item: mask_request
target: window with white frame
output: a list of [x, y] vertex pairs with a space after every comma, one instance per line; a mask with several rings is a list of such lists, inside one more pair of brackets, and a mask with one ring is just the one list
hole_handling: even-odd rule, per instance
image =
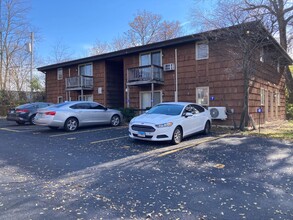
[[93, 76], [93, 67], [92, 63], [87, 63], [89, 64], [85, 64], [79, 65], [79, 75], [82, 76]]
[[63, 68], [58, 68], [57, 71], [57, 80], [62, 80], [63, 78]]
[[276, 102], [279, 107], [281, 103], [280, 98], [280, 94], [277, 90], [276, 95]]
[[63, 96], [58, 96], [57, 99], [57, 103], [62, 103], [63, 101]]
[[82, 95], [84, 96], [79, 95], [78, 98], [79, 101], [93, 101], [93, 95], [92, 94], [90, 95]]
[[278, 59], [277, 64], [277, 72], [280, 73], [280, 61]]
[[261, 106], [265, 105], [265, 90], [266, 89], [262, 88], [260, 90], [260, 104]]
[[209, 47], [208, 42], [204, 41], [205, 42], [197, 42], [196, 45], [196, 60], [208, 59], [209, 57]]
[[260, 61], [263, 62], [265, 61], [265, 56], [264, 58], [265, 54], [264, 47], [261, 47], [260, 50]]
[[196, 103], [200, 104], [204, 106], [208, 106], [209, 104], [209, 87], [197, 87], [196, 90]]
[[153, 52], [152, 52], [140, 54], [140, 66], [144, 66], [153, 65], [162, 66], [162, 58], [161, 51], [155, 51]]

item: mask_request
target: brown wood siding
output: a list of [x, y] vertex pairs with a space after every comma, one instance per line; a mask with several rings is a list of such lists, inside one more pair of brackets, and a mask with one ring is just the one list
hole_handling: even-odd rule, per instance
[[[282, 67], [279, 73], [277, 70], [277, 66], [272, 63], [266, 63], [259, 62], [257, 66], [256, 73], [250, 81], [250, 85], [249, 94], [250, 92], [249, 101], [249, 111], [254, 120], [259, 124], [259, 116], [261, 123], [265, 123], [265, 121], [282, 120], [286, 119], [285, 106], [285, 100], [286, 102], [285, 93], [285, 80], [284, 75], [280, 73], [285, 70]], [[265, 89], [265, 95], [267, 95], [267, 104], [261, 105], [261, 88]], [[280, 105], [277, 105], [277, 93], [281, 94], [280, 95]], [[259, 115], [257, 112], [257, 108], [262, 108], [263, 112]]]
[[[235, 114], [234, 117], [240, 119], [243, 103], [244, 92], [243, 85], [243, 76], [235, 62], [231, 58], [223, 49], [214, 43], [210, 43], [209, 59], [203, 60], [195, 60], [195, 43], [189, 43], [191, 44], [182, 45], [177, 47], [177, 58], [178, 80], [178, 101], [196, 102], [196, 87], [209, 87], [210, 96], [216, 97], [214, 101], [210, 101], [209, 106], [224, 106], [230, 109], [234, 109]], [[163, 90], [163, 101], [174, 101], [175, 85], [175, 71], [171, 71], [167, 72], [164, 72], [164, 86], [155, 85], [155, 90]], [[142, 91], [151, 90], [151, 85], [147, 86], [134, 86], [130, 87], [130, 106], [134, 108], [139, 108], [139, 92]], [[175, 48], [162, 49], [163, 56], [162, 60], [163, 64], [170, 63], [175, 63]], [[139, 53], [138, 55], [126, 57], [124, 60], [124, 69], [126, 73], [127, 69], [133, 67], [137, 67], [139, 64]], [[229, 119], [225, 121], [220, 121], [221, 124], [225, 124], [232, 125], [232, 121]], [[126, 75], [125, 73], [125, 83], [126, 85]]]
[[[209, 95], [215, 99], [209, 101], [209, 106], [224, 106], [229, 110], [234, 109], [234, 116], [228, 116], [228, 120], [223, 121], [219, 120], [214, 120], [214, 124], [233, 126], [233, 117], [238, 124], [240, 119], [244, 101], [244, 79], [241, 70], [241, 60], [238, 60], [227, 51], [227, 44], [220, 42], [209, 42], [209, 58], [204, 60], [196, 60], [195, 55], [195, 42], [162, 49], [162, 64], [175, 63], [175, 49], [177, 49], [178, 91], [178, 101], [196, 102], [196, 87], [209, 87]], [[127, 95], [126, 91], [127, 77], [127, 69], [139, 66], [139, 53], [115, 58], [116, 61], [98, 61], [93, 63], [94, 91], [84, 91], [84, 94], [93, 94], [94, 100], [110, 107], [127, 106]], [[270, 64], [258, 62], [256, 64], [257, 68], [253, 77], [251, 77], [249, 92], [249, 114], [256, 120], [258, 120], [258, 115], [255, 110], [260, 106], [260, 88], [264, 88], [268, 93], [268, 111], [267, 120], [285, 119], [285, 81], [283, 75], [276, 72], [276, 61]], [[56, 103], [58, 96], [63, 96], [64, 100], [68, 95], [65, 90], [65, 78], [69, 77], [69, 68], [71, 77], [78, 75], [78, 65], [63, 68], [63, 80], [57, 80], [57, 69], [47, 71], [46, 76], [46, 81], [47, 101]], [[164, 85], [155, 85], [154, 90], [161, 90], [163, 95], [162, 100], [165, 102], [174, 101], [175, 85], [175, 71], [164, 72]], [[129, 103], [131, 108], [140, 108], [140, 103], [139, 97], [141, 91], [151, 91], [151, 85], [131, 86], [129, 87], [130, 95]], [[77, 100], [80, 91], [70, 91], [71, 100]], [[276, 92], [280, 92], [280, 106], [276, 107]], [[102, 94], [98, 94], [98, 88], [102, 88]], [[263, 113], [262, 122], [265, 120]]]

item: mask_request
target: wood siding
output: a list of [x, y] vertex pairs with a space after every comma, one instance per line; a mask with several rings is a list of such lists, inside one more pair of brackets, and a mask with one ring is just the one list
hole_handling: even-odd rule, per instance
[[[177, 49], [178, 91], [178, 101], [196, 102], [196, 87], [209, 87], [209, 96], [215, 98], [209, 100], [209, 106], [223, 106], [230, 110], [234, 111], [233, 116], [229, 115], [227, 120], [223, 121], [219, 120], [214, 120], [214, 124], [233, 126], [235, 121], [239, 123], [244, 101], [244, 79], [241, 67], [241, 60], [238, 60], [225, 49], [229, 46], [221, 42], [209, 42], [209, 58], [202, 60], [196, 60], [195, 55], [195, 42], [178, 45], [177, 47], [157, 48], [162, 51], [162, 64], [175, 63], [175, 49]], [[93, 91], [84, 91], [84, 94], [93, 94], [94, 101], [113, 107], [126, 107], [129, 100], [130, 107], [136, 108], [140, 108], [140, 91], [151, 91], [151, 85], [129, 86], [130, 98], [128, 101], [126, 92], [127, 84], [127, 69], [139, 66], [139, 53], [134, 54], [127, 54], [113, 59], [93, 62], [93, 73], [94, 87]], [[257, 123], [259, 114], [255, 112], [260, 106], [260, 89], [263, 88], [268, 92], [266, 116], [262, 113], [261, 118], [261, 122], [269, 121], [279, 119], [285, 119], [285, 80], [281, 73], [277, 72], [276, 64], [256, 61], [256, 70], [249, 83], [249, 113]], [[63, 96], [64, 100], [68, 99], [69, 93], [65, 89], [65, 78], [69, 77], [69, 71], [71, 76], [78, 76], [78, 65], [63, 68], [63, 80], [57, 80], [57, 68], [46, 72], [46, 81], [47, 101], [56, 103], [58, 96]], [[175, 100], [175, 71], [164, 72], [164, 85], [155, 84], [154, 89], [162, 91], [162, 101], [166, 102]], [[80, 91], [70, 91], [71, 100], [77, 100]], [[276, 94], [280, 92], [280, 105], [276, 105]], [[97, 93], [100, 87], [102, 90], [102, 94]]]

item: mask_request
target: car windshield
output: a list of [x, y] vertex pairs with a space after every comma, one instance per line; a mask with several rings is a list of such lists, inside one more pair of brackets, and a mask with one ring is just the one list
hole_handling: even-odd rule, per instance
[[175, 104], [159, 104], [150, 109], [147, 113], [148, 114], [157, 114], [174, 115], [179, 115], [181, 112], [184, 106]]

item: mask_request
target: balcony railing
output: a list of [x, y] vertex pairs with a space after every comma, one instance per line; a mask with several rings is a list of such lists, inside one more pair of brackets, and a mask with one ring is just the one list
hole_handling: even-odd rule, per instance
[[163, 72], [163, 68], [160, 66], [152, 65], [148, 65], [150, 66], [144, 66], [132, 68], [128, 69], [127, 74], [127, 84], [130, 85], [135, 85], [151, 83], [157, 83], [162, 84], [164, 83]]
[[78, 89], [92, 90], [93, 88], [93, 77], [85, 76], [78, 76], [74, 77], [66, 78], [66, 89], [69, 90], [80, 90]]

